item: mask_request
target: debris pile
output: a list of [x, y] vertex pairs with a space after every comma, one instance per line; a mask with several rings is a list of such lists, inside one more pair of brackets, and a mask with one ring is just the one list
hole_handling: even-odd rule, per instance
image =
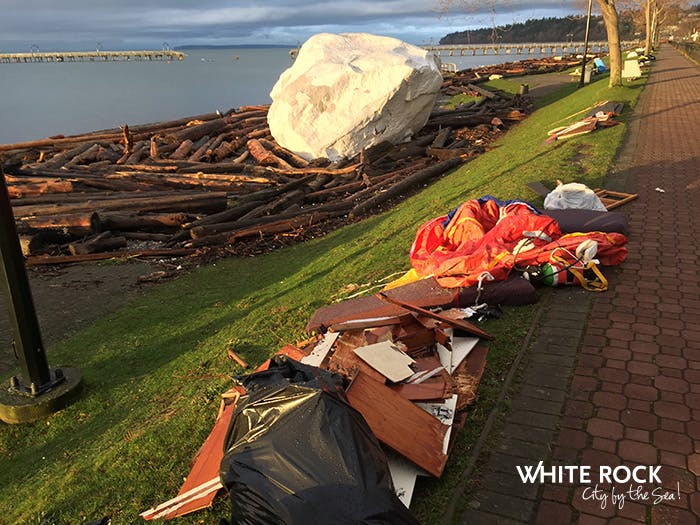
[[223, 114], [214, 113], [185, 119], [1, 146], [0, 153], [23, 246], [29, 265], [87, 261], [129, 255], [179, 256], [213, 250], [236, 254], [256, 253], [318, 234], [375, 211], [488, 149], [490, 143], [503, 133], [511, 123], [523, 119], [532, 106], [531, 99], [477, 88], [481, 99], [453, 110], [435, 109], [425, 127], [411, 140], [396, 146], [384, 141], [351, 158], [332, 163], [325, 159], [305, 160], [277, 144], [270, 134], [267, 119], [268, 106], [242, 107]]
[[[491, 339], [490, 335], [465, 319], [469, 311], [458, 308], [459, 304], [473, 304], [472, 290], [460, 298], [460, 290], [440, 288], [433, 280], [422, 280], [375, 295], [352, 299], [321, 308], [310, 319], [308, 329], [317, 329], [322, 333], [306, 341], [283, 347], [276, 356], [259, 367], [256, 372], [286, 367], [289, 359], [335, 374], [344, 386], [344, 401], [362, 415], [372, 433], [385, 449], [388, 467], [397, 496], [408, 508], [417, 476], [441, 476], [458, 431], [466, 423], [466, 408], [475, 400], [479, 383], [485, 368], [488, 350], [482, 341]], [[198, 453], [178, 496], [141, 514], [146, 519], [176, 517], [211, 505], [216, 493], [224, 486], [219, 478], [219, 466], [226, 464], [226, 428], [247, 427], [251, 418], [249, 396], [256, 396], [245, 388], [253, 383], [254, 374], [240, 377], [241, 382], [226, 394], [219, 417], [210, 435]], [[274, 469], [252, 466], [257, 478], [285, 479], [285, 461], [277, 461]], [[318, 446], [301, 446], [304, 459], [293, 463], [311, 465], [327, 459], [315, 456]], [[286, 433], [291, 443], [303, 443], [298, 433]], [[293, 505], [304, 507], [307, 503], [300, 491]], [[253, 439], [266, 440], [269, 432], [256, 431]], [[231, 501], [250, 499], [250, 493], [238, 497], [231, 493]], [[258, 501], [270, 500], [265, 494], [258, 494]], [[254, 449], [268, 446], [257, 443], [249, 445]], [[503, 283], [492, 283], [486, 286], [495, 289]], [[355, 437], [346, 434], [345, 439], [350, 443]], [[269, 376], [263, 376], [266, 385], [270, 383]], [[268, 402], [264, 408], [268, 414], [271, 408]], [[229, 430], [229, 436], [237, 432]]]

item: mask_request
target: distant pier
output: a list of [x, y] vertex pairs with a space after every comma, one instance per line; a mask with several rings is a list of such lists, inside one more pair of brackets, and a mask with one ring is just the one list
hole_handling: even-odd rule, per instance
[[[479, 44], [437, 45], [422, 46], [423, 48], [440, 56], [466, 56], [501, 55], [564, 54], [583, 53], [584, 47], [584, 42], [555, 42], [553, 43], [513, 43]], [[607, 51], [608, 47], [607, 41], [588, 42], [588, 53], [598, 53]], [[633, 41], [621, 42], [621, 48], [636, 47], [640, 42]]]
[[79, 52], [41, 52], [19, 53], [0, 53], [0, 63], [46, 63], [53, 62], [57, 63], [64, 62], [118, 62], [141, 61], [180, 61], [184, 60], [185, 54], [181, 52], [169, 50], [144, 50], [140, 51], [101, 51]]

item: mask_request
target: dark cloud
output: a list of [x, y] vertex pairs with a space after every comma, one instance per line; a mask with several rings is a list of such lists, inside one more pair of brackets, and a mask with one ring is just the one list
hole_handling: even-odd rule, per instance
[[[166, 40], [170, 45], [264, 43], [294, 44], [322, 31], [338, 32], [363, 31], [391, 35], [416, 43], [438, 39], [446, 33], [489, 25], [492, 18], [486, 3], [455, 2], [455, 7], [447, 14], [441, 12], [439, 0], [346, 0], [325, 1], [277, 0], [252, 2], [242, 1], [202, 0], [195, 2], [188, 0], [125, 0], [115, 1], [93, 0], [5, 0], [3, 14], [0, 18], [0, 50], [21, 49], [37, 43], [43, 49], [93, 47], [99, 41], [103, 47], [158, 47]], [[554, 16], [576, 10], [573, 6], [558, 0], [541, 0], [534, 2], [516, 1], [499, 2], [496, 6], [497, 24], [540, 16]]]

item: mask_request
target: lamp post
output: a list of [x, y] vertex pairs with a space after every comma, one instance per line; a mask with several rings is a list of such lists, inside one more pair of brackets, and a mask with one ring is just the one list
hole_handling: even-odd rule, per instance
[[20, 375], [11, 377], [8, 385], [0, 386], [0, 420], [10, 423], [20, 423], [34, 421], [61, 409], [70, 403], [78, 395], [83, 380], [78, 369], [65, 367], [50, 369], [48, 364], [21, 251], [4, 174], [0, 171], [0, 279], [7, 296], [8, 309], [14, 334], [13, 346], [20, 365]]
[[585, 32], [584, 43], [583, 57], [582, 59], [581, 74], [579, 83], [579, 87], [583, 87], [585, 78], [585, 71], [589, 38], [589, 33], [591, 16], [592, 6], [592, 0], [588, 0], [587, 15]]

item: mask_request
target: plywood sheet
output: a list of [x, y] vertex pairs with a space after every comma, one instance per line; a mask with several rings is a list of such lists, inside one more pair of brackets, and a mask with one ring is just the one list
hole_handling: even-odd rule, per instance
[[410, 366], [415, 361], [403, 352], [395, 345], [387, 341], [356, 348], [353, 350], [355, 354], [377, 371], [391, 381], [395, 383], [399, 382], [409, 377], [414, 373]]
[[[354, 319], [359, 319], [398, 316], [406, 315], [408, 311], [398, 306], [386, 302], [373, 295], [356, 298], [328, 305], [320, 308], [314, 312], [307, 326], [308, 331], [320, 332], [324, 329], [338, 323]], [[449, 289], [440, 287], [432, 277], [387, 290], [385, 294], [426, 308], [458, 306], [458, 289]]]
[[381, 383], [360, 372], [348, 388], [347, 395], [350, 404], [363, 415], [373, 433], [380, 441], [434, 476], [439, 477], [443, 471], [447, 458], [442, 449], [447, 427], [442, 422], [391, 390]]
[[447, 398], [452, 395], [452, 388], [444, 379], [441, 375], [437, 375], [417, 384], [413, 383], [400, 383], [389, 386], [392, 390], [408, 400], [415, 401], [436, 401]]

